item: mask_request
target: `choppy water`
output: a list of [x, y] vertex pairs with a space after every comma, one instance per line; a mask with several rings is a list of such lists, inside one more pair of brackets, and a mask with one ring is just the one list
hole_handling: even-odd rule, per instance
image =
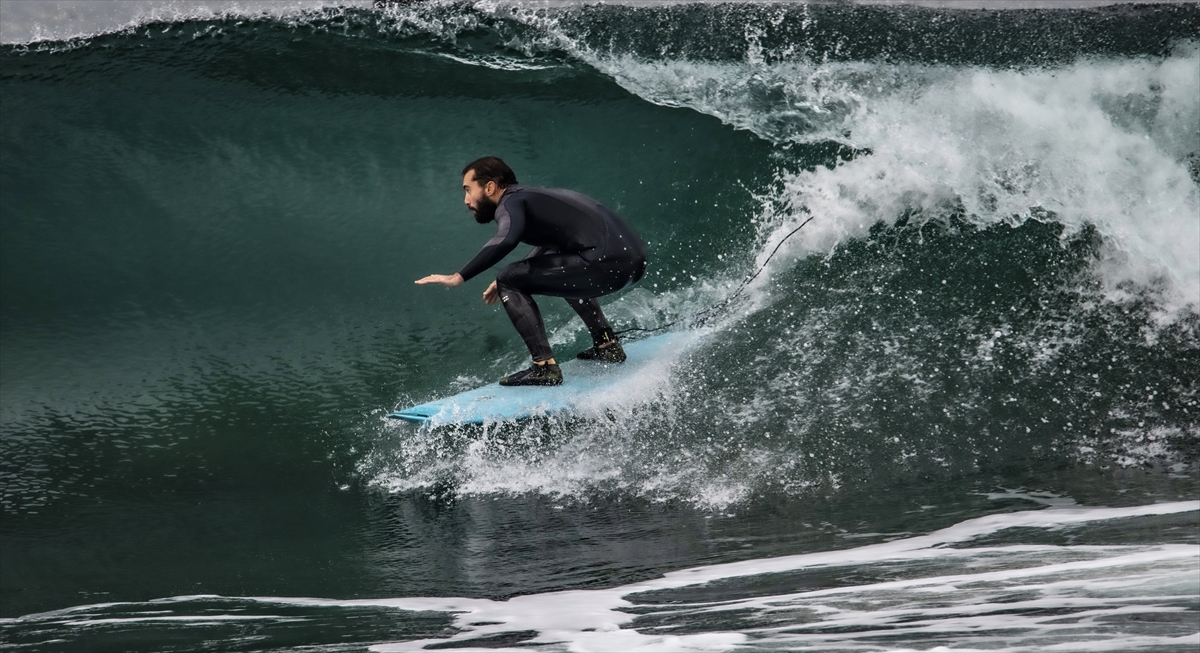
[[[930, 650], [1193, 650], [1200, 642], [1200, 401], [1200, 12], [1194, 3], [998, 11], [841, 4], [578, 4], [437, 2], [408, 7], [249, 6], [223, 13], [167, 2], [92, 32], [60, 17], [17, 39], [10, 4], [0, 66], [0, 647], [54, 650], [413, 650], [428, 646], [560, 650]], [[508, 159], [524, 183], [578, 188], [618, 210], [649, 242], [652, 266], [640, 286], [605, 303], [618, 328], [685, 322], [767, 267], [725, 312], [687, 334], [693, 345], [658, 362], [656, 374], [572, 417], [426, 431], [383, 419], [387, 410], [487, 382], [522, 365], [525, 351], [502, 313], [477, 301], [486, 279], [453, 291], [413, 286], [415, 277], [457, 269], [490, 234], [462, 208], [457, 173], [466, 161], [490, 152]], [[559, 302], [543, 302], [553, 345], [565, 357], [587, 344], [582, 324]]]

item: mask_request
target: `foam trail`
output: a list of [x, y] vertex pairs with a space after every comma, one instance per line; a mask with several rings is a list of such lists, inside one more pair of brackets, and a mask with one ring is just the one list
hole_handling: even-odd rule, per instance
[[[376, 473], [373, 482], [393, 493], [431, 486], [452, 469], [461, 480], [456, 490], [465, 495], [485, 495], [495, 493], [547, 492], [553, 494], [586, 493], [586, 488], [598, 479], [620, 477], [620, 469], [609, 456], [595, 456], [588, 450], [592, 443], [588, 437], [575, 438], [560, 447], [549, 449], [541, 442], [543, 421], [536, 420], [523, 424], [501, 423], [484, 425], [481, 434], [471, 426], [442, 424], [414, 429], [408, 425], [391, 422], [386, 427], [405, 441], [403, 445], [376, 455], [386, 461], [384, 473]], [[568, 420], [587, 420], [597, 424], [615, 420], [618, 424], [630, 423], [649, 405], [662, 402], [671, 391], [676, 365], [703, 341], [706, 331], [676, 333], [671, 344], [656, 352], [654, 359], [641, 365], [637, 375], [626, 380], [617, 394], [595, 396], [581, 400], [568, 416], [554, 415], [542, 418], [563, 431], [569, 430], [562, 422]], [[578, 329], [578, 324], [571, 324], [562, 331]], [[458, 449], [455, 456], [447, 456], [450, 449]], [[393, 456], [401, 456], [401, 461], [389, 460]]]
[[[495, 650], [650, 651], [720, 651], [743, 647], [830, 650], [923, 650], [940, 643], [958, 650], [1186, 650], [1200, 640], [1200, 631], [1186, 617], [1200, 596], [1200, 584], [1194, 573], [1200, 554], [1195, 545], [1167, 544], [1072, 546], [1015, 544], [970, 546], [972, 541], [1015, 528], [1061, 530], [1097, 522], [1200, 512], [1200, 501], [1187, 501], [1119, 508], [1070, 507], [981, 516], [926, 535], [855, 548], [722, 564], [671, 572], [658, 579], [608, 589], [568, 591], [514, 597], [506, 601], [449, 597], [347, 600], [263, 597], [248, 599], [266, 604], [339, 607], [368, 606], [423, 612], [452, 612], [459, 633], [448, 639], [426, 639], [375, 645], [370, 650], [382, 652], [417, 651], [431, 644], [454, 644], [458, 650]], [[892, 578], [866, 583], [841, 583], [781, 594], [770, 590], [744, 599], [728, 588], [701, 600], [669, 592], [773, 574], [809, 573], [825, 579], [843, 574], [873, 576], [871, 569], [893, 569]], [[82, 627], [93, 622], [87, 614], [113, 604], [22, 617], [22, 621], [69, 620]], [[519, 647], [498, 648], [482, 639], [527, 632]], [[1160, 624], [1158, 630], [1138, 626], [1138, 614]], [[179, 597], [154, 603], [185, 602], [202, 597]], [[134, 619], [151, 621], [161, 618], [140, 613]], [[801, 576], [793, 585], [802, 588], [807, 584]]]
[[375, 608], [424, 615], [451, 613], [456, 635], [377, 644], [369, 649], [380, 652], [419, 651], [430, 645], [470, 651], [569, 650], [573, 651], [880, 650], [927, 650], [939, 646], [968, 651], [1194, 650], [1200, 634], [1192, 618], [1200, 596], [1200, 582], [1195, 573], [1200, 551], [1194, 544], [1077, 545], [987, 544], [989, 540], [1010, 529], [1067, 530], [1119, 520], [1122, 528], [1132, 520], [1197, 513], [1200, 502], [1190, 501], [1121, 508], [1081, 508], [1066, 500], [1046, 500], [1053, 508], [980, 517], [925, 535], [850, 549], [744, 561], [675, 571], [653, 580], [608, 589], [555, 592], [515, 597], [506, 601], [452, 597], [334, 600], [310, 598], [181, 596], [140, 603], [109, 603], [75, 607], [0, 621], [6, 628], [37, 633], [55, 627], [120, 633], [153, 628], [210, 628], [257, 622], [266, 627], [302, 628], [306, 622], [336, 623], [341, 610]]

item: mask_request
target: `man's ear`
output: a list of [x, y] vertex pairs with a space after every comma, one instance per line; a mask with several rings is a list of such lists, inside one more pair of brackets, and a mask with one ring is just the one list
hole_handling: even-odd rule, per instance
[[483, 189], [485, 195], [490, 197], [495, 191], [497, 187], [495, 180], [489, 180], [485, 185]]

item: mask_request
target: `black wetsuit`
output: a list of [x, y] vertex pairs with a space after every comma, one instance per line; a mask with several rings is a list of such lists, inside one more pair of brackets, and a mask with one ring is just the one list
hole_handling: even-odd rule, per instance
[[506, 266], [497, 276], [497, 288], [506, 311], [536, 361], [553, 358], [538, 307], [531, 294], [564, 297], [585, 322], [596, 345], [612, 337], [612, 332], [595, 298], [631, 286], [641, 279], [646, 267], [645, 248], [637, 234], [613, 212], [587, 196], [570, 190], [526, 187], [513, 185], [505, 190], [496, 208], [497, 233], [459, 273], [466, 281], [496, 264], [520, 243], [534, 245], [533, 249], [526, 258]]

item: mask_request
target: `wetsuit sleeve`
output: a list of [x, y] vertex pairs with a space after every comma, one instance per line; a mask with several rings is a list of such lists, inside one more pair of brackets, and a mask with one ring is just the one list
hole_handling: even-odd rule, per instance
[[539, 256], [547, 252], [547, 248], [542, 246], [534, 246], [530, 251], [524, 258], [529, 259], [534, 257]]
[[458, 272], [464, 280], [468, 280], [496, 264], [512, 251], [520, 241], [525, 225], [524, 210], [519, 201], [502, 202], [496, 211], [497, 234], [485, 244], [476, 256]]

